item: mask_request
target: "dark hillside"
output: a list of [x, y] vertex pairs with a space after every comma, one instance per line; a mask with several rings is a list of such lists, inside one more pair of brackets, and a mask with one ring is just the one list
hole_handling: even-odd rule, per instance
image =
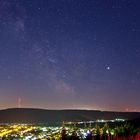
[[112, 112], [93, 110], [52, 110], [38, 109], [20, 108], [14, 108], [12, 109], [0, 110], [0, 123], [47, 123], [52, 124], [59, 123], [63, 121], [88, 121], [100, 119], [113, 119], [117, 118], [130, 119], [140, 118], [140, 113], [136, 112]]

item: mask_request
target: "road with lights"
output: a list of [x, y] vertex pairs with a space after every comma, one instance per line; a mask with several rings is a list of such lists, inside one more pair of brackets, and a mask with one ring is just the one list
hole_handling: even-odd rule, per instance
[[[104, 136], [104, 137], [108, 137], [110, 139], [115, 140], [116, 137], [125, 133], [126, 127], [128, 132], [131, 127], [129, 125], [127, 126], [124, 125], [124, 126], [113, 128], [108, 126], [110, 125], [106, 124], [110, 122], [113, 123], [118, 122], [124, 124], [126, 120], [122, 119], [116, 119], [114, 120], [101, 120], [85, 122], [63, 122], [61, 127], [51, 127], [41, 124], [42, 125], [28, 124], [0, 124], [0, 140], [64, 140], [65, 138], [69, 139], [73, 137], [77, 137], [80, 140], [88, 140], [95, 139], [93, 138], [99, 136], [100, 138]], [[137, 135], [137, 138], [133, 139], [139, 140], [140, 136], [139, 138], [140, 135]], [[102, 127], [102, 128], [97, 124], [103, 124]], [[82, 123], [84, 127], [79, 127]], [[93, 123], [96, 123], [96, 126], [95, 124], [93, 128]], [[117, 132], [121, 133], [119, 134], [115, 133]]]

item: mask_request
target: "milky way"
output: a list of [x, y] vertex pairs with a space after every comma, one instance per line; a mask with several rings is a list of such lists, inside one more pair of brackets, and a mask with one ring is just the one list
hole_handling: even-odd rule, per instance
[[139, 101], [140, 95], [140, 20], [139, 16], [140, 10], [140, 2], [137, 0], [116, 0], [112, 1], [94, 0], [27, 0], [0, 0], [0, 108], [18, 107], [18, 100], [21, 99], [21, 107], [47, 108], [52, 109], [60, 109], [69, 108], [111, 110], [124, 111], [126, 107], [130, 111], [140, 111], [140, 103]]

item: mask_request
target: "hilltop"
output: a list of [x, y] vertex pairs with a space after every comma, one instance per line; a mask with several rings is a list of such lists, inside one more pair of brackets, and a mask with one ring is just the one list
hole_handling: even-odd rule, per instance
[[0, 123], [49, 123], [47, 124], [52, 123], [50, 124], [56, 123], [60, 123], [64, 121], [88, 121], [100, 119], [111, 120], [109, 119], [121, 118], [131, 120], [136, 118], [140, 118], [140, 112], [114, 112], [95, 110], [50, 110], [40, 109], [22, 108], [12, 108], [10, 109], [0, 110]]

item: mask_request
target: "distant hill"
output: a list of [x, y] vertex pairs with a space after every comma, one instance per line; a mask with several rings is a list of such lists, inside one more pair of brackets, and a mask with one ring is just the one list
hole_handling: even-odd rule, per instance
[[52, 110], [38, 109], [20, 108], [12, 108], [14, 109], [10, 109], [0, 110], [0, 123], [44, 123], [53, 124], [60, 123], [64, 121], [88, 121], [100, 119], [113, 119], [117, 118], [130, 119], [140, 118], [140, 112], [113, 112], [94, 110]]

